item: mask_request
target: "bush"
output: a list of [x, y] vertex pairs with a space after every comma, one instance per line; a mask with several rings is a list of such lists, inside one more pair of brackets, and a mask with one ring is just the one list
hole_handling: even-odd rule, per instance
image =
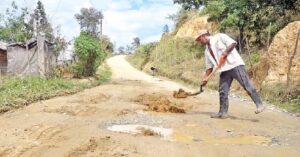
[[86, 77], [94, 75], [97, 69], [106, 56], [104, 52], [102, 52], [100, 47], [99, 40], [96, 38], [91, 36], [87, 33], [83, 32], [81, 32], [80, 36], [75, 39], [75, 54], [78, 60], [74, 63], [73, 68], [73, 72], [76, 78], [77, 77], [82, 77], [82, 76]]

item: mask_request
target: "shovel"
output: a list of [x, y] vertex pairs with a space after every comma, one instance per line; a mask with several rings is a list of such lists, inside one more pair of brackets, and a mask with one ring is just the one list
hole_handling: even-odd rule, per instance
[[200, 90], [194, 93], [189, 94], [189, 96], [194, 96], [199, 94], [203, 92], [204, 91], [203, 88], [204, 85], [202, 83], [200, 86]]
[[[189, 94], [189, 96], [194, 96], [199, 94], [203, 92], [204, 91], [203, 88], [205, 85], [203, 84], [200, 85], [200, 90], [194, 93]], [[213, 70], [208, 77], [207, 80], [209, 80], [212, 76], [218, 69], [219, 68], [214, 68]]]

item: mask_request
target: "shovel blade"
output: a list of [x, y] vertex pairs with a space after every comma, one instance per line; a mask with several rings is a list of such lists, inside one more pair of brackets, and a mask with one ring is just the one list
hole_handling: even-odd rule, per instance
[[197, 92], [191, 94], [188, 96], [194, 96], [199, 94], [203, 92], [203, 85], [201, 85], [200, 88], [201, 89]]

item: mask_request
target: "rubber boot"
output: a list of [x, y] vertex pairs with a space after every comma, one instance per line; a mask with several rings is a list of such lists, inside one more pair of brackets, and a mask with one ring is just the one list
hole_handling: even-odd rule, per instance
[[257, 105], [257, 109], [255, 110], [255, 114], [258, 114], [264, 111], [265, 109], [265, 108], [262, 104], [258, 104], [260, 105]]

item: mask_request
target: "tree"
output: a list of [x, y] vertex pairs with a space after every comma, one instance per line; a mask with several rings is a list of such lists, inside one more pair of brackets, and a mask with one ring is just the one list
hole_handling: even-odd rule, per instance
[[122, 46], [121, 46], [118, 48], [119, 54], [124, 54], [125, 52], [125, 48]]
[[291, 1], [283, 0], [266, 1], [256, 0], [226, 0], [222, 1], [209, 1], [201, 14], [210, 14], [210, 20], [220, 23], [220, 30], [223, 32], [231, 32], [239, 41], [240, 49], [243, 50], [247, 42], [252, 47], [258, 46], [257, 48], [265, 47], [274, 35], [287, 24], [295, 20], [300, 20], [300, 11], [299, 7], [300, 3], [300, 0], [289, 0]]
[[99, 32], [98, 25], [102, 23], [101, 22], [104, 17], [101, 11], [96, 10], [98, 9], [92, 8], [83, 8], [80, 10], [80, 14], [75, 14], [75, 17], [80, 25], [81, 29], [81, 31], [85, 31], [86, 32], [92, 36], [97, 37]]
[[204, 5], [207, 0], [173, 0], [174, 4], [176, 4], [176, 3], [180, 5], [186, 10], [195, 9], [199, 9], [201, 5]]
[[96, 38], [85, 32], [81, 32], [79, 38], [78, 36], [75, 40], [75, 54], [78, 58], [78, 60], [73, 68], [76, 77], [80, 77], [82, 76], [86, 77], [91, 76], [95, 73], [98, 67], [101, 63], [105, 57], [104, 53], [102, 52], [100, 47], [99, 40]]
[[140, 46], [140, 38], [139, 37], [135, 37], [134, 39], [133, 37], [133, 42], [130, 44], [132, 44], [132, 48], [135, 49]]
[[133, 47], [129, 45], [126, 45], [126, 50], [125, 51], [130, 54], [132, 53], [133, 49]]
[[167, 24], [166, 24], [163, 29], [163, 34], [168, 33], [169, 33], [169, 28]]
[[14, 1], [13, 1], [11, 5], [11, 9], [7, 9], [5, 15], [0, 15], [1, 19], [0, 28], [0, 38], [6, 42], [10, 43], [15, 42], [24, 42], [32, 37], [32, 33], [29, 28], [29, 26], [26, 22], [25, 24], [25, 16], [29, 14], [27, 8], [21, 8], [21, 11], [19, 8]]
[[100, 44], [102, 51], [103, 52], [107, 55], [112, 54], [114, 50], [114, 46], [112, 42], [111, 42], [109, 37], [107, 36], [102, 36], [100, 39]]
[[56, 60], [58, 57], [60, 52], [66, 50], [66, 49], [69, 44], [66, 40], [62, 35], [60, 31], [60, 27], [57, 27], [56, 30], [56, 34], [53, 42], [54, 44], [53, 49], [56, 56]]
[[30, 22], [31, 28], [36, 34], [34, 35], [40, 35], [44, 36], [50, 41], [54, 41], [53, 29], [51, 25], [48, 21], [47, 16], [45, 11], [44, 6], [40, 0], [39, 2], [38, 0], [36, 9], [35, 9], [33, 14], [31, 14], [31, 18], [29, 24]]

